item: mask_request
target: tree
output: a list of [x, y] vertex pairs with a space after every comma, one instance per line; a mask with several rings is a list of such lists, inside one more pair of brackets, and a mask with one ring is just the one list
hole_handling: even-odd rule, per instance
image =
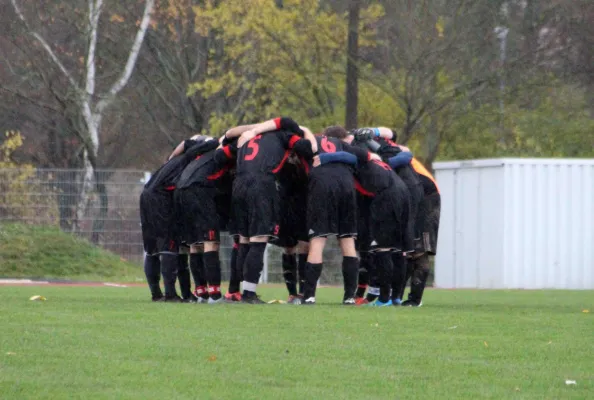
[[346, 112], [345, 125], [346, 129], [352, 129], [357, 128], [358, 122], [358, 76], [357, 65], [359, 61], [358, 54], [358, 40], [360, 13], [360, 0], [351, 0], [349, 10], [347, 50], [346, 83]]
[[[83, 33], [87, 42], [84, 67], [83, 81], [70, 69], [63, 62], [56, 51], [45, 38], [30, 24], [17, 0], [11, 0], [14, 11], [26, 30], [40, 45], [54, 65], [68, 81], [70, 90], [74, 93], [73, 99], [85, 123], [85, 130], [83, 138], [84, 148], [84, 164], [85, 172], [80, 199], [77, 212], [78, 219], [82, 219], [94, 178], [97, 162], [97, 158], [100, 147], [100, 131], [103, 117], [107, 108], [112, 105], [116, 97], [128, 82], [135, 65], [147, 30], [149, 25], [154, 4], [154, 0], [146, 0], [142, 17], [125, 65], [118, 78], [109, 88], [102, 93], [96, 92], [97, 82], [97, 47], [100, 18], [104, 9], [104, 0], [88, 0], [88, 13]], [[104, 185], [101, 181], [97, 180], [97, 189], [100, 195], [102, 216], [107, 213], [107, 196]], [[100, 222], [95, 228], [101, 230]]]

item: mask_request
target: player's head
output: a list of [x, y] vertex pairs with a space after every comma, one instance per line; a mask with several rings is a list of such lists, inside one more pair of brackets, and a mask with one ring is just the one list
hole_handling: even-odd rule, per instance
[[325, 128], [322, 134], [329, 137], [333, 137], [346, 142], [350, 144], [353, 140], [354, 136], [349, 133], [346, 129], [340, 126], [332, 126]]

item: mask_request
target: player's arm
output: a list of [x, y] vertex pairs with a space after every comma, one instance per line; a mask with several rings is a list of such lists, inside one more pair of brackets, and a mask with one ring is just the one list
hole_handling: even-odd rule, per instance
[[183, 154], [183, 156], [189, 159], [195, 158], [197, 156], [203, 154], [212, 150], [216, 149], [218, 145], [218, 141], [211, 138], [209, 138], [203, 142], [199, 142], [198, 144], [195, 144], [187, 149]]
[[387, 163], [392, 169], [397, 168], [411, 163], [413, 156], [411, 152], [407, 151], [401, 151], [401, 152], [394, 156], [388, 159], [387, 158]]
[[371, 139], [376, 138], [382, 138], [390, 140], [395, 140], [396, 136], [394, 132], [389, 128], [385, 127], [377, 127], [373, 128], [359, 128], [352, 131], [351, 132], [355, 137], [358, 141], [364, 142]]
[[323, 153], [315, 156], [313, 166], [315, 167], [329, 163], [342, 163], [352, 165], [354, 166], [357, 165], [357, 157], [353, 154], [343, 151], [331, 153]]
[[180, 142], [178, 145], [173, 151], [168, 158], [168, 160], [170, 160], [175, 157], [182, 154], [188, 149], [198, 143], [197, 141], [190, 139]]
[[219, 165], [223, 165], [230, 161], [235, 159], [237, 154], [237, 140], [231, 140], [229, 143], [217, 149], [214, 156], [215, 163]]
[[288, 117], [280, 117], [273, 119], [257, 124], [250, 129], [242, 133], [238, 143], [238, 147], [241, 147], [255, 137], [261, 134], [281, 129], [288, 131], [303, 137], [304, 133], [295, 121]]
[[315, 154], [318, 152], [318, 144], [314, 134], [312, 133], [310, 129], [304, 126], [299, 126], [299, 128], [304, 132], [303, 137], [310, 142], [312, 152]]
[[353, 154], [357, 157], [357, 161], [359, 165], [363, 165], [370, 161], [375, 159], [380, 160], [382, 159], [376, 154], [368, 151], [360, 147], [356, 146], [352, 146], [345, 143], [343, 145], [344, 151]]

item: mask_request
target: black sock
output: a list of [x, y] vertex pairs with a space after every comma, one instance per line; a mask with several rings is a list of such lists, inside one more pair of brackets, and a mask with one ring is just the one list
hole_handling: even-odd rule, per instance
[[369, 273], [370, 255], [366, 252], [362, 252], [361, 255], [360, 263], [359, 267], [358, 288], [357, 287], [356, 297], [363, 297], [368, 286], [369, 282]]
[[402, 252], [396, 252], [392, 254], [393, 267], [392, 288], [392, 299], [402, 299], [402, 294], [404, 290], [404, 286], [406, 285], [407, 261], [405, 257], [402, 254]]
[[228, 293], [232, 293], [239, 292], [240, 284], [242, 279], [238, 276], [239, 274], [237, 268], [238, 262], [238, 255], [239, 245], [238, 243], [234, 243], [231, 253], [230, 262], [230, 273]]
[[[258, 284], [264, 263], [264, 254], [267, 243], [254, 242], [249, 244], [249, 251], [245, 258], [245, 264], [244, 271], [245, 269], [244, 282], [244, 295], [246, 291], [256, 293], [256, 285]], [[250, 284], [250, 287], [246, 288], [245, 283]], [[248, 297], [251, 294], [247, 293]]]
[[342, 268], [344, 287], [344, 300], [355, 297], [355, 295], [357, 288], [357, 284], [359, 268], [359, 261], [357, 257], [350, 257], [347, 256], [343, 257]]
[[374, 253], [368, 253], [368, 262], [367, 266], [369, 277], [369, 283], [368, 290], [366, 298], [368, 302], [372, 302], [376, 300], [379, 296], [379, 279], [377, 271], [377, 264], [376, 259]]
[[190, 268], [194, 281], [196, 288], [196, 295], [203, 298], [208, 298], [207, 286], [207, 282], [205, 270], [204, 266], [203, 253], [190, 253]]
[[163, 296], [160, 286], [160, 261], [158, 255], [150, 255], [146, 254], [144, 261], [144, 270], [148, 285], [153, 299], [159, 298]]
[[424, 291], [429, 274], [430, 270], [429, 260], [429, 256], [425, 254], [412, 262], [412, 272], [410, 288], [408, 299], [418, 304], [421, 303]]
[[190, 273], [188, 263], [188, 258], [187, 254], [178, 254], [178, 279], [182, 298], [187, 299], [192, 297]]
[[178, 264], [178, 258], [177, 254], [167, 254], [161, 254], [160, 258], [161, 266], [161, 273], [162, 273], [166, 297], [176, 297], [177, 295], [175, 284], [176, 283]]
[[213, 300], [218, 300], [221, 296], [220, 290], [221, 278], [221, 269], [220, 264], [219, 255], [218, 251], [210, 251], [204, 253], [203, 256], [209, 289], [208, 288], [209, 297], [213, 298]]
[[392, 283], [393, 268], [392, 255], [391, 253], [386, 251], [387, 252], [379, 252], [375, 254], [375, 258], [377, 265], [377, 269], [380, 292], [379, 295], [379, 301], [383, 303], [390, 301], [390, 295]]
[[[237, 266], [236, 264], [237, 277], [239, 281], [237, 284], [237, 292], [239, 292], [240, 285], [244, 278], [245, 274], [246, 258], [249, 252], [250, 246], [248, 243], [242, 244], [239, 244], [237, 259]], [[229, 291], [233, 293], [230, 287]]]
[[298, 264], [299, 286], [299, 294], [303, 294], [304, 292], [305, 280], [306, 273], [305, 275], [305, 267], [307, 262], [307, 258], [308, 254], [304, 253], [305, 254], [298, 254]]
[[283, 274], [287, 289], [290, 295], [297, 296], [297, 284], [296, 280], [297, 272], [297, 262], [296, 258], [294, 254], [288, 254], [282, 253], [282, 264]]
[[305, 268], [305, 274], [304, 295], [304, 299], [307, 299], [311, 297], [315, 297], [317, 283], [321, 275], [323, 263], [315, 264], [307, 262]]

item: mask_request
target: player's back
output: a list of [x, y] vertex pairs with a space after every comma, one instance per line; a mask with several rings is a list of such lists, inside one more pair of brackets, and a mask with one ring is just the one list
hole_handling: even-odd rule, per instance
[[373, 160], [363, 165], [362, 165], [357, 168], [356, 176], [360, 184], [367, 192], [376, 193], [380, 192], [395, 185], [397, 176], [390, 166], [383, 162], [377, 160]]
[[188, 164], [181, 173], [177, 182], [177, 188], [181, 189], [186, 188], [194, 184], [208, 184], [209, 181], [208, 177], [212, 175], [219, 168], [215, 160], [215, 154], [216, 150], [212, 150], [204, 154], [199, 155]]
[[182, 171], [186, 164], [186, 159], [182, 156], [176, 156], [161, 166], [158, 170], [154, 172], [149, 181], [145, 185], [145, 190], [153, 191], [166, 190], [172, 186], [174, 186], [177, 178]]
[[257, 136], [245, 144], [238, 150], [237, 163], [237, 176], [248, 174], [276, 174], [281, 169], [284, 162], [289, 157], [288, 149], [283, 139], [288, 133], [279, 130]]
[[[327, 163], [311, 170], [310, 179], [323, 179], [330, 182], [334, 179], [352, 179], [354, 171], [354, 168], [350, 165], [343, 163]], [[338, 138], [323, 136], [316, 136], [316, 139], [318, 147], [318, 153], [322, 154], [325, 153], [333, 153], [343, 151], [350, 146]]]

